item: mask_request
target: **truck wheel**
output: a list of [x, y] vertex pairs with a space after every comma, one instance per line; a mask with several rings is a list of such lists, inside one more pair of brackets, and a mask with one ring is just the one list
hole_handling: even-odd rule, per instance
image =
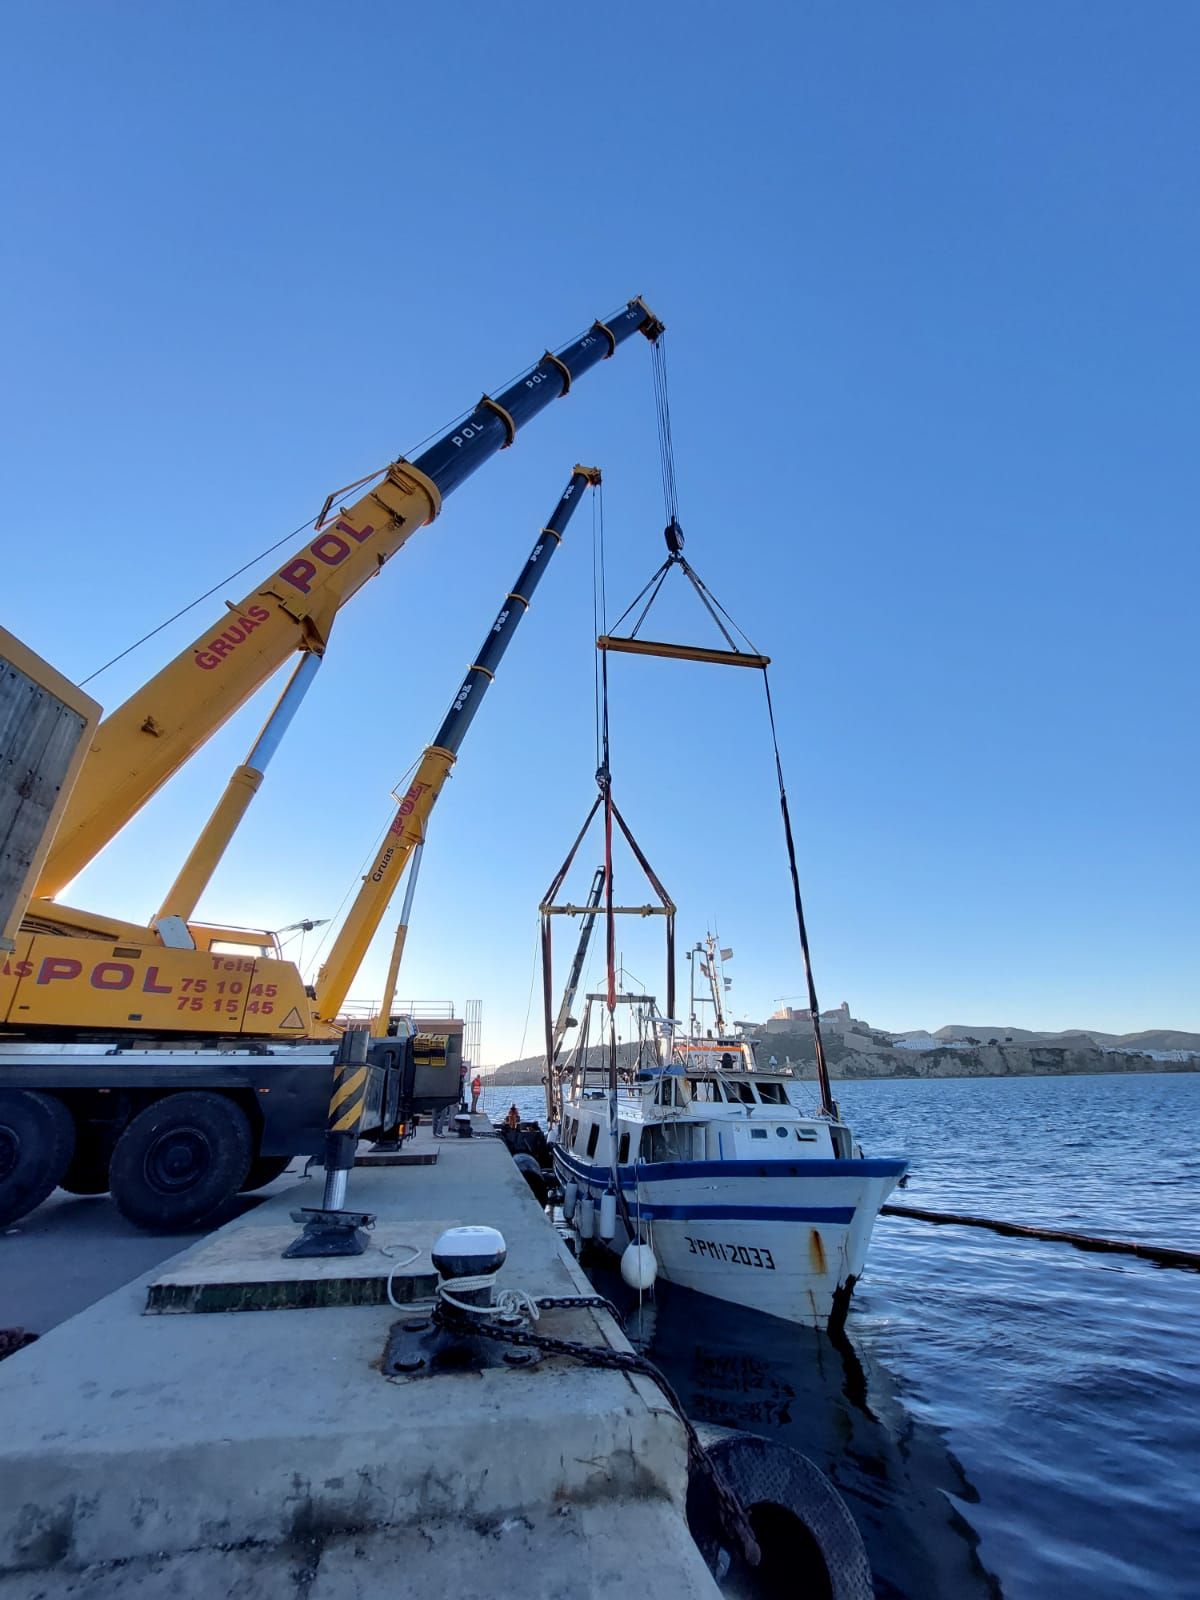
[[58, 1185], [72, 1157], [75, 1138], [74, 1122], [66, 1106], [57, 1097], [33, 1091], [0, 1091], [0, 1226], [18, 1220], [39, 1206]]
[[253, 1144], [248, 1118], [234, 1102], [219, 1094], [204, 1092], [180, 1092], [156, 1101], [131, 1120], [116, 1143], [109, 1171], [111, 1194], [119, 1211], [130, 1221], [148, 1230], [169, 1231], [188, 1228], [210, 1216], [238, 1192], [247, 1176]]
[[240, 1192], [247, 1193], [263, 1188], [280, 1176], [290, 1166], [293, 1156], [271, 1157], [259, 1156], [251, 1161], [246, 1177], [240, 1187]]

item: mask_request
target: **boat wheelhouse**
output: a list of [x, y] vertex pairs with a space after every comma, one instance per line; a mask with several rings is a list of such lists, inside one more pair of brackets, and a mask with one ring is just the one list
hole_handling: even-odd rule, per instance
[[805, 1084], [789, 1069], [758, 1069], [753, 1041], [743, 1037], [672, 1039], [668, 1028], [653, 1053], [643, 1049], [622, 1071], [614, 1093], [610, 1068], [590, 1065], [585, 1050], [563, 1091], [554, 1162], [566, 1196], [564, 1208], [583, 1245], [597, 1244], [620, 1256], [631, 1242], [650, 1245], [662, 1279], [711, 1296], [815, 1327], [840, 1321], [863, 1266], [875, 1216], [908, 1165], [902, 1158], [865, 1159], [844, 1121], [805, 1108]]

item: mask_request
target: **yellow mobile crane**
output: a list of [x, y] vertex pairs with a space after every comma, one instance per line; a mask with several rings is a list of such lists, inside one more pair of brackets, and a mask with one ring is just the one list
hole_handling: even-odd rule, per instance
[[[124, 1214], [143, 1225], [177, 1227], [199, 1220], [238, 1190], [271, 1181], [294, 1155], [321, 1150], [330, 1088], [331, 1048], [287, 1043], [268, 1053], [263, 1043], [244, 1053], [225, 1048], [96, 1050], [90, 1059], [84, 1046], [0, 1043], [0, 1225], [27, 1213], [58, 1184], [83, 1194], [111, 1189]], [[423, 843], [427, 821], [485, 693], [587, 485], [599, 485], [597, 469], [577, 466], [462, 683], [368, 871], [313, 991], [313, 1011], [335, 1036], [334, 1020], [406, 866]], [[83, 731], [92, 705], [28, 652], [11, 650], [13, 661], [0, 688], [0, 709], [23, 736], [23, 754], [40, 742], [45, 766], [56, 763], [39, 792], [19, 780], [0, 790], [0, 812], [14, 816], [18, 841], [28, 819], [53, 810], [55, 784], [68, 787], [73, 759], [68, 738]], [[411, 1029], [389, 1038], [388, 1017], [396, 963], [394, 957], [379, 1039], [360, 1053], [371, 1102], [365, 1125], [376, 1133], [458, 1098], [459, 1076], [450, 1050], [417, 1052]], [[0, 920], [19, 889], [10, 876], [0, 875]], [[342, 1140], [353, 1148], [361, 1131], [357, 1115], [355, 1129]], [[47, 687], [59, 700], [45, 708]], [[58, 745], [41, 733], [50, 727]]]
[[[639, 299], [541, 362], [494, 399], [485, 395], [470, 415], [412, 462], [394, 462], [353, 505], [330, 517], [331, 495], [308, 545], [97, 726], [99, 708], [11, 637], [0, 633], [0, 1133], [0, 1226], [30, 1212], [58, 1185], [80, 1195], [110, 1191], [122, 1212], [139, 1225], [170, 1230], [192, 1226], [215, 1213], [233, 1194], [267, 1184], [294, 1156], [324, 1153], [341, 1002], [452, 762], [478, 700], [592, 469], [578, 469], [420, 768], [421, 793], [406, 795], [391, 836], [392, 857], [371, 871], [316, 987], [306, 988], [271, 934], [200, 924], [191, 916], [320, 660], [334, 615], [479, 464], [512, 443], [520, 427], [637, 331], [655, 342], [663, 326]], [[239, 768], [153, 921], [145, 925], [67, 907], [55, 898], [224, 721], [294, 652], [300, 661], [245, 764]], [[357, 1130], [368, 1137], [459, 1098], [454, 1062], [415, 1052], [411, 1026], [370, 1041]]]
[[[492, 455], [512, 444], [518, 429], [636, 332], [655, 342], [663, 325], [639, 298], [620, 313], [541, 361], [496, 398], [484, 395], [472, 413], [412, 461], [395, 460], [352, 505], [331, 513], [331, 495], [309, 543], [100, 723], [48, 851], [11, 952], [0, 952], [0, 1039], [199, 1038], [240, 1036], [273, 1039], [337, 1038], [334, 1021], [369, 939], [367, 910], [347, 924], [315, 992], [307, 989], [294, 965], [282, 959], [274, 934], [198, 923], [192, 914], [319, 665], [335, 614], [419, 527], [438, 516], [443, 498]], [[246, 761], [237, 771], [152, 922], [144, 925], [69, 907], [56, 898], [148, 800], [290, 655], [299, 662]], [[447, 745], [427, 751], [422, 790], [407, 796], [400, 809], [421, 825], [445, 775]]]

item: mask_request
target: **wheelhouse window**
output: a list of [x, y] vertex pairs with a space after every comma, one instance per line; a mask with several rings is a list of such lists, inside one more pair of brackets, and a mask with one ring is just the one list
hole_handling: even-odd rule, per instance
[[589, 1131], [586, 1149], [586, 1154], [589, 1158], [594, 1154], [598, 1143], [599, 1127], [599, 1123], [593, 1123]]
[[618, 1148], [618, 1164], [620, 1165], [628, 1163], [630, 1143], [630, 1131], [627, 1129], [621, 1133]]
[[674, 1122], [665, 1124], [653, 1124], [642, 1130], [641, 1159], [647, 1162], [666, 1162], [689, 1161], [702, 1154], [702, 1147], [697, 1149], [696, 1138], [703, 1139], [703, 1128], [683, 1123]]

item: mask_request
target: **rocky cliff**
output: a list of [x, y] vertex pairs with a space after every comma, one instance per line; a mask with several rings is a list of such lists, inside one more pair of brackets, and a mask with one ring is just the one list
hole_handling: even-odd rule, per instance
[[[932, 1050], [899, 1049], [873, 1030], [869, 1035], [831, 1031], [825, 1039], [827, 1061], [833, 1079], [898, 1078], [944, 1078], [990, 1076], [1069, 1075], [1144, 1072], [1194, 1071], [1200, 1069], [1200, 1059], [1178, 1061], [1157, 1059], [1147, 1054], [1111, 1050], [1088, 1043], [1056, 1044], [1033, 1043], [957, 1044]], [[788, 1060], [803, 1078], [815, 1077], [815, 1057], [810, 1033], [776, 1033], [762, 1037], [758, 1053], [759, 1065], [766, 1066], [774, 1055], [781, 1065]], [[484, 1077], [490, 1086], [521, 1086], [541, 1083], [541, 1057], [531, 1057], [505, 1064]]]
[[[988, 1076], [1066, 1075], [1197, 1070], [1200, 1060], [1165, 1061], [1146, 1054], [1107, 1050], [1090, 1043], [1056, 1044], [1035, 1043], [955, 1044], [932, 1050], [911, 1050], [879, 1042], [876, 1037], [858, 1039], [855, 1035], [832, 1032], [824, 1039], [831, 1077], [842, 1079], [881, 1078], [942, 1078]], [[815, 1055], [810, 1034], [774, 1034], [764, 1040], [758, 1055], [764, 1065], [773, 1053], [781, 1063], [788, 1057], [803, 1077], [815, 1076]]]

